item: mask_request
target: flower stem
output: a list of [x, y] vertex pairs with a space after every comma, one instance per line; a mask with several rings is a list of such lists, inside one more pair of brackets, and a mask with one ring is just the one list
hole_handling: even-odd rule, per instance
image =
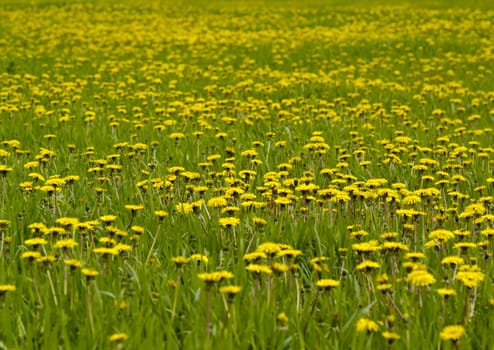
[[155, 235], [154, 235], [152, 243], [145, 261], [147, 263], [149, 263], [149, 261], [153, 252], [155, 246], [157, 241], [159, 230], [160, 232], [160, 228], [161, 224], [158, 224], [158, 226]]
[[317, 289], [317, 291], [313, 302], [311, 307], [309, 316], [308, 316], [305, 324], [303, 333], [305, 334], [308, 327], [309, 322], [314, 312], [319, 297], [321, 292], [321, 289]]
[[172, 321], [174, 320], [176, 312], [176, 309], [178, 297], [178, 292], [180, 285], [180, 272], [177, 278], [177, 281], [175, 289], [173, 304], [172, 309]]
[[47, 271], [47, 275], [49, 282], [53, 297], [55, 305], [56, 306], [58, 306], [58, 302], [56, 294], [54, 287], [53, 282], [50, 271], [48, 269]]
[[210, 336], [210, 318], [211, 298], [211, 287], [209, 286], [206, 287], [207, 292], [207, 296], [206, 313], [206, 339], [209, 340]]
[[91, 335], [93, 335], [94, 337], [95, 332], [93, 315], [92, 308], [92, 306], [90, 294], [90, 287], [91, 286], [87, 285], [87, 294], [86, 292], [87, 301], [88, 315], [90, 326], [91, 331]]
[[32, 280], [33, 281], [33, 285], [38, 301], [39, 306], [40, 308], [44, 306], [43, 305], [40, 293], [38, 288], [35, 274], [33, 265], [30, 267]]

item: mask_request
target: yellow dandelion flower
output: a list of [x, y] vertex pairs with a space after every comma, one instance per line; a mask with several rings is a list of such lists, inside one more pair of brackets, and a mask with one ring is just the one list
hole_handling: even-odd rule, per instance
[[24, 244], [27, 246], [37, 247], [38, 246], [45, 245], [49, 242], [48, 241], [42, 238], [34, 238], [26, 240], [25, 239]]
[[86, 276], [87, 281], [88, 280], [92, 279], [97, 276], [99, 275], [99, 273], [96, 269], [92, 268], [83, 268], [81, 271], [84, 276]]
[[246, 270], [253, 272], [258, 275], [265, 274], [270, 275], [273, 273], [272, 269], [268, 265], [256, 264], [250, 264], [246, 266]]
[[41, 257], [41, 253], [37, 251], [26, 251], [21, 254], [20, 258], [24, 260], [24, 259], [26, 260], [33, 261], [40, 257]]
[[477, 244], [473, 242], [458, 242], [453, 245], [453, 248], [460, 250], [465, 251], [468, 249], [472, 248], [476, 248], [477, 246]]
[[441, 339], [446, 341], [450, 340], [453, 342], [457, 342], [464, 335], [465, 331], [464, 326], [460, 325], [449, 325], [444, 327], [440, 334]]
[[69, 175], [63, 178], [64, 180], [67, 184], [71, 184], [75, 182], [80, 180], [80, 176], [76, 175]]
[[136, 225], [132, 225], [134, 226], [131, 226], [131, 230], [137, 234], [137, 235], [141, 235], [143, 234], [145, 230], [144, 227]]
[[120, 253], [128, 251], [132, 251], [132, 246], [127, 244], [119, 243], [112, 248], [114, 249], [119, 253]]
[[282, 206], [286, 206], [292, 203], [292, 200], [290, 198], [284, 197], [279, 197], [281, 198], [276, 198], [274, 202], [275, 202], [275, 204]]
[[103, 256], [118, 255], [119, 253], [120, 252], [116, 249], [114, 248], [98, 247], [100, 248], [95, 248], [91, 251], [95, 254]]
[[406, 244], [398, 242], [387, 242], [389, 241], [385, 242], [381, 245], [381, 251], [386, 252], [394, 252], [407, 251], [410, 249], [409, 248]]
[[412, 205], [421, 203], [421, 199], [420, 196], [411, 194], [403, 198], [402, 203], [404, 203], [406, 205]]
[[66, 259], [68, 260], [64, 260], [64, 264], [68, 266], [72, 269], [74, 269], [78, 268], [82, 266], [82, 262], [80, 260], [76, 259]]
[[117, 219], [117, 216], [113, 215], [103, 215], [102, 217], [101, 215], [99, 219], [104, 223], [107, 224], [109, 224], [113, 222]]
[[437, 229], [439, 230], [435, 230], [429, 233], [429, 237], [431, 240], [435, 240], [439, 242], [446, 242], [451, 239], [454, 238], [454, 233], [451, 231], [443, 229]]
[[220, 196], [218, 197], [214, 197], [208, 200], [207, 205], [209, 207], [224, 207], [228, 205], [228, 202], [224, 196]]
[[30, 169], [37, 168], [39, 166], [39, 162], [37, 161], [29, 161], [31, 162], [27, 162], [22, 166], [26, 169]]
[[366, 332], [368, 333], [375, 332], [379, 331], [379, 324], [374, 321], [370, 319], [365, 318], [361, 318], [357, 321], [356, 326], [357, 333], [358, 332]]
[[177, 175], [178, 174], [183, 171], [185, 171], [185, 168], [180, 166], [172, 166], [174, 167], [169, 167], [167, 170], [169, 173]]
[[316, 286], [320, 289], [329, 290], [333, 288], [337, 287], [340, 285], [340, 281], [332, 279], [321, 279], [316, 282]]
[[258, 261], [258, 260], [267, 258], [267, 254], [266, 254], [262, 252], [250, 252], [252, 253], [248, 253], [243, 256], [243, 260], [250, 262], [254, 261]]
[[494, 237], [494, 228], [487, 228], [482, 230], [481, 229], [480, 234], [489, 238]]
[[284, 249], [286, 250], [282, 250], [276, 253], [276, 256], [281, 257], [293, 258], [299, 256], [303, 255], [303, 253], [301, 250], [291, 249]]
[[433, 275], [424, 270], [414, 270], [407, 275], [406, 279], [410, 284], [414, 286], [419, 287], [429, 286], [436, 282], [436, 280]]
[[142, 205], [135, 205], [129, 204], [124, 206], [125, 208], [125, 209], [129, 210], [133, 213], [144, 209], [144, 206]]
[[185, 134], [177, 132], [176, 132], [169, 134], [169, 138], [173, 139], [173, 140], [177, 141], [181, 139], [185, 138]]
[[60, 217], [62, 218], [58, 218], [55, 222], [61, 226], [65, 228], [74, 227], [76, 227], [79, 222], [79, 219], [70, 217]]
[[232, 297], [236, 295], [240, 292], [242, 288], [240, 286], [234, 285], [230, 285], [228, 286], [224, 286], [219, 288], [220, 293], [224, 294], [230, 297]]
[[163, 210], [159, 210], [154, 212], [154, 214], [157, 216], [159, 220], [163, 220], [167, 215], [168, 217], [168, 212], [167, 212]]
[[66, 183], [64, 179], [62, 178], [50, 178], [46, 180], [44, 184], [46, 186], [51, 186], [55, 188], [63, 187], [62, 186]]
[[38, 189], [43, 192], [45, 192], [49, 195], [50, 195], [56, 192], [60, 192], [61, 191], [60, 189], [50, 185], [45, 185], [38, 188], [36, 186], [36, 189]]
[[196, 264], [203, 263], [207, 264], [209, 260], [207, 256], [202, 254], [197, 253], [190, 255], [190, 260], [194, 261]]
[[455, 296], [457, 294], [455, 290], [451, 288], [439, 288], [437, 291], [438, 294], [447, 298], [447, 297], [451, 296]]
[[45, 255], [47, 256], [42, 256], [36, 259], [36, 262], [40, 264], [44, 264], [47, 265], [56, 261], [58, 259], [53, 255]]
[[200, 279], [207, 283], [207, 284], [216, 283], [220, 282], [225, 279], [230, 279], [234, 277], [234, 276], [231, 272], [227, 271], [218, 271], [214, 272], [206, 273], [201, 273], [197, 275], [199, 279]]
[[382, 266], [378, 263], [370, 260], [366, 260], [356, 266], [356, 269], [360, 271], [361, 270], [367, 271], [368, 272], [374, 269], [378, 269]]
[[180, 203], [175, 206], [176, 211], [180, 213], [187, 214], [192, 213], [194, 210], [194, 205], [191, 203]]
[[479, 267], [475, 265], [471, 266], [472, 265], [464, 265], [460, 267], [460, 271], [456, 275], [455, 279], [461, 281], [465, 287], [470, 288], [476, 287], [485, 279], [485, 273], [481, 272]]
[[201, 176], [200, 173], [188, 171], [183, 171], [185, 172], [181, 172], [180, 175], [181, 176], [187, 181], [197, 180], [200, 179]]
[[98, 239], [98, 243], [99, 242], [107, 246], [113, 246], [117, 244], [117, 241], [115, 239], [108, 237], [102, 237]]
[[236, 225], [240, 224], [240, 219], [235, 217], [226, 217], [224, 218], [220, 218], [218, 221], [220, 225], [220, 226], [228, 228], [238, 226]]
[[268, 255], [268, 256], [272, 256], [276, 255], [280, 250], [281, 252], [281, 248], [279, 244], [271, 242], [267, 242], [260, 244], [256, 249], [257, 252], [262, 252]]
[[385, 293], [391, 291], [393, 286], [389, 283], [382, 283], [377, 286], [377, 290], [378, 290], [383, 293]]
[[5, 165], [0, 165], [0, 176], [4, 176], [9, 172], [13, 171], [13, 168]]
[[110, 342], [119, 343], [120, 343], [128, 339], [128, 335], [125, 333], [114, 333], [116, 334], [112, 334], [109, 338]]
[[252, 220], [255, 225], [259, 226], [263, 226], [267, 224], [268, 223], [267, 220], [264, 219], [259, 217], [253, 217]]
[[381, 248], [380, 247], [377, 241], [378, 240], [371, 240], [371, 241], [353, 244], [352, 247], [353, 250], [358, 253], [368, 253], [377, 251]]
[[285, 324], [287, 324], [289, 320], [288, 316], [283, 312], [282, 312], [277, 315], [277, 319], [280, 323]]
[[273, 271], [274, 272], [279, 274], [287, 272], [291, 269], [290, 268], [288, 265], [276, 262], [274, 263], [273, 263], [271, 267]]
[[441, 260], [441, 264], [443, 265], [456, 266], [462, 265], [465, 263], [463, 258], [458, 256], [447, 256]]
[[0, 296], [2, 296], [8, 292], [11, 292], [16, 291], [16, 287], [15, 285], [7, 284], [3, 284], [5, 285], [0, 285]]
[[[110, 235], [108, 236], [115, 236], [124, 237], [128, 235], [129, 234], [125, 231], [118, 228], [110, 225], [105, 227], [105, 231]], [[138, 229], [139, 231], [139, 228]]]
[[424, 216], [426, 214], [422, 211], [420, 211], [412, 209], [400, 209], [396, 210], [396, 212], [397, 215], [409, 218], [416, 218], [420, 216]]
[[240, 211], [240, 208], [235, 206], [226, 206], [221, 210], [221, 214], [225, 214], [232, 215], [237, 212]]
[[359, 239], [359, 240], [364, 237], [370, 234], [366, 231], [364, 230], [358, 230], [350, 233], [350, 237]]
[[184, 266], [183, 265], [188, 263], [190, 260], [189, 258], [182, 256], [174, 256], [176, 257], [172, 257], [171, 261], [178, 267]]
[[58, 236], [67, 235], [68, 233], [68, 232], [65, 228], [59, 227], [51, 227], [43, 229], [43, 234], [48, 235]]
[[319, 256], [321, 257], [317, 257], [310, 259], [310, 263], [313, 264], [318, 264], [322, 262], [325, 262], [329, 260], [329, 258], [325, 256]]
[[390, 343], [394, 342], [395, 341], [400, 339], [401, 337], [397, 333], [388, 331], [384, 331], [386, 332], [382, 332], [382, 336]]
[[57, 249], [65, 249], [65, 248], [69, 249], [78, 246], [78, 244], [74, 239], [70, 238], [66, 239], [63, 239], [58, 241], [54, 244], [54, 248]]
[[389, 281], [389, 278], [387, 274], [386, 273], [382, 273], [384, 274], [381, 274], [376, 277], [376, 281], [379, 283], [385, 283]]

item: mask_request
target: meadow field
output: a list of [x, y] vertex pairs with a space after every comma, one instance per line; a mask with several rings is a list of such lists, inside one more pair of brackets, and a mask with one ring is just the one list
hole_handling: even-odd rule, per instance
[[132, 1], [0, 0], [0, 349], [493, 349], [491, 332], [494, 327], [494, 74], [494, 5], [486, 1], [393, 2], [343, 1]]

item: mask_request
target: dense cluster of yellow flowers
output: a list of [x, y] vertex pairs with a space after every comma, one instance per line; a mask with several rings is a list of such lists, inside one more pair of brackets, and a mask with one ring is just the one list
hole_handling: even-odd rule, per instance
[[[380, 344], [397, 345], [427, 321], [438, 332], [433, 341], [450, 340], [457, 345], [468, 333], [480, 310], [491, 308], [494, 243], [494, 148], [492, 144], [494, 110], [492, 12], [462, 9], [447, 11], [405, 8], [327, 9], [254, 4], [213, 10], [201, 7], [176, 9], [165, 1], [151, 1], [138, 10], [130, 4], [77, 3], [61, 6], [9, 8], [1, 5], [0, 64], [0, 284], [0, 304], [14, 300], [35, 310], [62, 305], [75, 312], [74, 304], [84, 292], [88, 324], [76, 326], [97, 333], [94, 326], [105, 322], [93, 316], [93, 309], [111, 295], [128, 325], [138, 305], [166, 311], [166, 318], [185, 327], [185, 316], [206, 289], [206, 338], [231, 332], [225, 324], [241, 324], [234, 310], [251, 304], [270, 316], [278, 332], [308, 330], [315, 338], [340, 331], [340, 339], [354, 339], [353, 332], [371, 337], [380, 332]], [[119, 346], [132, 340], [132, 333], [105, 329], [106, 339]], [[227, 321], [214, 314], [214, 301], [221, 296]], [[434, 309], [439, 319], [427, 319], [427, 307]], [[15, 328], [23, 330], [24, 313]]]

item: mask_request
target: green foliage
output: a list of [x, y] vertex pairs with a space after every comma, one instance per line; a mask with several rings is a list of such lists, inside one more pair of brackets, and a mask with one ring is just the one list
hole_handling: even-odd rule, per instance
[[489, 348], [494, 303], [493, 274], [493, 117], [494, 113], [492, 13], [489, 2], [460, 2], [286, 1], [221, 2], [185, 1], [178, 4], [165, 1], [28, 1], [1, 1], [0, 6], [0, 342], [6, 348], [252, 349]]

